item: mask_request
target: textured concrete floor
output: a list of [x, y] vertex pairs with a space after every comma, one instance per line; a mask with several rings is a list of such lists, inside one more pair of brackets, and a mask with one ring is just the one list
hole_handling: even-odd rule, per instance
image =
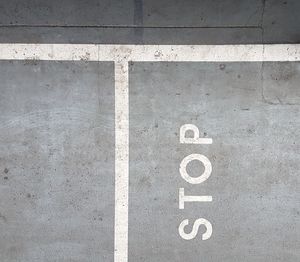
[[[195, 262], [202, 260], [211, 262], [216, 261], [260, 261], [298, 261], [300, 254], [298, 248], [300, 244], [299, 201], [299, 139], [300, 91], [298, 85], [300, 78], [300, 63], [265, 63], [263, 76], [261, 72], [262, 63], [136, 63], [131, 67], [130, 80], [130, 163], [129, 261], [184, 261]], [[200, 185], [192, 185], [183, 180], [179, 172], [179, 166], [182, 159], [192, 153], [203, 154], [210, 159], [213, 169], [211, 177]], [[194, 220], [200, 217], [208, 219], [213, 225], [213, 234], [210, 240], [202, 241], [200, 236], [190, 241], [185, 241], [178, 235], [177, 227], [184, 218]], [[202, 137], [211, 137], [214, 141], [212, 145], [191, 145], [178, 143], [180, 126], [187, 123], [194, 124], [199, 128]], [[213, 203], [186, 203], [183, 211], [178, 208], [178, 188], [185, 188], [185, 195], [213, 195]], [[192, 176], [197, 177], [203, 172], [203, 166], [194, 160], [187, 168]]]
[[[129, 242], [129, 262], [209, 261], [294, 262], [300, 259], [299, 244], [300, 234], [299, 155], [300, 63], [132, 63], [130, 68], [130, 149]], [[0, 262], [77, 261], [113, 261], [114, 237], [114, 86], [113, 64], [109, 63], [78, 62], [0, 61], [0, 199]], [[300, 43], [300, 2], [296, 0], [237, 1], [108, 1], [32, 1], [0, 0], [0, 42], [49, 43], [103, 43], [191, 44]], [[180, 176], [178, 169], [181, 159], [191, 153], [202, 153], [211, 160], [214, 169], [211, 177], [201, 185], [188, 185]], [[178, 224], [185, 218], [194, 219], [200, 216], [206, 218], [213, 224], [213, 236], [205, 242], [198, 238], [190, 241], [181, 240], [177, 230]], [[179, 127], [188, 122], [198, 126], [202, 135], [213, 138], [213, 145], [179, 145]], [[188, 194], [213, 195], [212, 203], [187, 203], [184, 210], [178, 209], [178, 189], [183, 186]], [[192, 162], [188, 169], [195, 177], [202, 167]]]
[[0, 261], [6, 262], [17, 261], [113, 261], [114, 179], [114, 97], [113, 66], [109, 63], [87, 63], [23, 61], [6, 62], [2, 61], [0, 65], [1, 76], [0, 117], [0, 157], [1, 175], [0, 186], [1, 190], [0, 223], [1, 240], [0, 245]]

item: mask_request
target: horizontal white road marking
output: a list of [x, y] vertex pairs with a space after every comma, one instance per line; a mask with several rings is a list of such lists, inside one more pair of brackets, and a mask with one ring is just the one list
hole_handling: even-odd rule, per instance
[[110, 61], [115, 62], [115, 227], [114, 262], [128, 262], [128, 194], [129, 172], [129, 133], [128, 86], [128, 61], [153, 62], [241, 62], [286, 61], [300, 61], [300, 44], [232, 45], [103, 45], [81, 44], [28, 44], [6, 43], [0, 45], [0, 60], [38, 60], [61, 61]]
[[222, 61], [226, 62], [243, 61], [300, 61], [300, 44], [248, 45], [104, 45], [74, 44], [8, 44], [0, 44], [0, 60], [57, 60], [78, 61], [80, 60], [89, 61], [156, 61], [177, 62], [184, 61], [195, 62]]

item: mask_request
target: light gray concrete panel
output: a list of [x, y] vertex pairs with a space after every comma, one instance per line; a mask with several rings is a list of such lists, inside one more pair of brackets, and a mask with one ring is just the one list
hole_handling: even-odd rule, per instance
[[[203, 63], [133, 63], [130, 70], [130, 171], [129, 208], [129, 262], [141, 261], [148, 262], [188, 261], [193, 262], [203, 261], [212, 262], [219, 261], [292, 262], [297, 261], [300, 255], [299, 250], [300, 229], [299, 210], [300, 199], [299, 188], [300, 138], [299, 130], [300, 126], [299, 85], [300, 67], [298, 63]], [[203, 154], [211, 161], [213, 170], [211, 175], [203, 184], [191, 185], [180, 176], [179, 167], [182, 159], [193, 153]], [[210, 239], [202, 242], [201, 235], [206, 229], [201, 226], [195, 239], [189, 240], [181, 239], [177, 229], [182, 220], [189, 219], [191, 224], [184, 231], [191, 232], [194, 221], [199, 218], [205, 218], [212, 223], [213, 233]], [[201, 137], [213, 138], [213, 145], [179, 144], [179, 130], [182, 124], [194, 124], [199, 128]], [[185, 209], [179, 209], [179, 188], [185, 188], [185, 195], [211, 195], [214, 201], [203, 203], [185, 203]], [[199, 162], [193, 161], [188, 166], [188, 171], [192, 177], [198, 177], [205, 169]]]
[[1, 200], [0, 209], [0, 261], [7, 262], [76, 261], [113, 261], [114, 184], [114, 88], [113, 63], [17, 61], [1, 61], [0, 66], [1, 76], [0, 91], [0, 196]]

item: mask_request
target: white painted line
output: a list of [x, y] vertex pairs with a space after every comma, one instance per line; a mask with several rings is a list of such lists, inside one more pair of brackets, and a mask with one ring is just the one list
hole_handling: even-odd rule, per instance
[[215, 62], [222, 61], [226, 62], [243, 61], [300, 61], [300, 44], [250, 45], [88, 45], [84, 44], [80, 45], [74, 44], [17, 44], [0, 44], [0, 60], [56, 60], [77, 61], [81, 60], [88, 61], [143, 61], [145, 62], [149, 61], [184, 62]]
[[9, 43], [5, 44], [0, 44], [0, 60], [38, 60], [61, 61], [111, 61], [115, 63], [115, 227], [114, 262], [128, 262], [128, 198], [129, 176], [129, 134], [128, 69], [128, 61], [153, 62], [248, 62], [279, 61], [300, 61], [300, 44], [264, 45], [96, 45], [84, 44], [80, 45], [74, 44], [25, 44]]
[[99, 46], [95, 45], [91, 45], [55, 44], [0, 44], [0, 59], [3, 60], [52, 60], [57, 61], [61, 60], [70, 61], [76, 61], [80, 60], [89, 61], [98, 61], [98, 54]]
[[122, 63], [115, 63], [115, 224], [114, 247], [114, 262], [127, 262], [128, 258], [128, 202], [129, 180], [129, 112], [128, 89], [128, 62]]

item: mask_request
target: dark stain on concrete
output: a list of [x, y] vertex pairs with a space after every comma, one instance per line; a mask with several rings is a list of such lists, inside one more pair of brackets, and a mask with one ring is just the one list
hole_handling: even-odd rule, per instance
[[224, 64], [220, 64], [219, 66], [220, 70], [224, 70], [226, 67], [226, 65]]
[[7, 219], [5, 215], [4, 217], [4, 215], [0, 213], [0, 218], [3, 222], [7, 222]]
[[143, 41], [143, 36], [144, 32], [143, 25], [143, 0], [134, 0], [134, 24], [135, 28], [134, 29], [135, 41], [138, 43], [142, 43]]

